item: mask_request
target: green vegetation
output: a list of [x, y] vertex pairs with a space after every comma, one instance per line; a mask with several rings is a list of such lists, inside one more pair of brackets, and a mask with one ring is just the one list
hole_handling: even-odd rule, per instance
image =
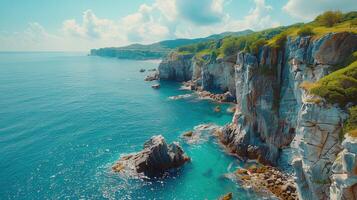
[[340, 23], [342, 20], [343, 16], [342, 12], [338, 11], [328, 11], [318, 16], [315, 20], [317, 23], [323, 26], [331, 27], [338, 23]]
[[[92, 55], [107, 57], [114, 57], [126, 59], [142, 60], [149, 59], [158, 59], [166, 56], [168, 53], [177, 48], [181, 48], [180, 53], [185, 54], [189, 54], [208, 48], [205, 43], [210, 43], [228, 36], [239, 36], [248, 34], [254, 32], [250, 30], [243, 30], [245, 31], [233, 32], [227, 32], [219, 34], [212, 35], [204, 38], [190, 39], [182, 39], [168, 40], [146, 45], [138, 44], [133, 44], [128, 46], [120, 47], [112, 47], [96, 49], [92, 49], [90, 53]], [[194, 46], [195, 49], [189, 49]], [[192, 45], [196, 43], [197, 45]]]
[[302, 37], [314, 35], [314, 33], [311, 27], [309, 26], [303, 26], [297, 33], [298, 35]]
[[330, 180], [328, 179], [322, 179], [320, 180], [314, 180], [313, 182], [317, 184], [322, 185], [329, 184], [330, 182]]
[[261, 38], [262, 39], [259, 39], [255, 42], [254, 42], [248, 47], [250, 51], [251, 52], [256, 55], [259, 53], [259, 49], [268, 43], [267, 42], [266, 40]]
[[356, 25], [357, 23], [357, 12], [351, 12], [344, 14], [338, 11], [328, 11], [318, 16], [314, 21], [307, 23], [300, 23], [285, 27], [281, 27], [273, 28], [258, 32], [237, 36], [228, 36], [218, 40], [213, 40], [181, 47], [177, 49], [177, 52], [181, 54], [195, 54], [201, 57], [205, 55], [210, 55], [214, 51], [217, 59], [230, 56], [242, 51], [248, 52], [257, 55], [262, 46], [268, 45], [273, 48], [279, 49], [283, 48], [287, 40], [287, 36], [293, 39], [298, 36], [312, 36], [314, 40], [330, 32], [350, 32], [357, 33]]
[[269, 43], [271, 47], [279, 49], [283, 48], [286, 42], [288, 34], [286, 33], [288, 32], [283, 32], [281, 33], [276, 36], [271, 40], [270, 39], [270, 43]]
[[343, 132], [348, 134], [353, 137], [357, 137], [357, 106], [354, 106], [349, 109], [349, 117], [346, 121], [344, 125], [344, 129]]
[[262, 31], [241, 36], [228, 36], [220, 40], [216, 41], [210, 41], [202, 43], [190, 45], [178, 48], [177, 52], [182, 54], [187, 53], [192, 53], [198, 56], [209, 55], [214, 51], [217, 58], [227, 57], [236, 54], [240, 51], [251, 52], [249, 53], [258, 54], [261, 47], [267, 44], [269, 39], [271, 39], [278, 34], [286, 30], [289, 27], [279, 27]]

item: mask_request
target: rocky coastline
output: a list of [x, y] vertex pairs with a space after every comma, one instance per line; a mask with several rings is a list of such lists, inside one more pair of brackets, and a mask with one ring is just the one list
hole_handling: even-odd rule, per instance
[[[342, 32], [340, 33], [329, 33], [317, 38], [310, 36], [289, 37], [282, 48], [274, 48], [267, 45], [261, 47], [257, 54], [248, 53], [243, 51], [232, 57], [218, 58], [209, 56], [198, 58], [192, 54], [183, 55], [176, 52], [170, 53], [161, 63], [159, 67], [159, 79], [183, 82], [184, 88], [196, 91], [201, 98], [209, 98], [221, 102], [230, 101], [236, 103], [235, 112], [231, 123], [222, 128], [217, 135], [218, 139], [230, 152], [248, 160], [255, 160], [267, 166], [273, 166], [274, 172], [279, 173], [286, 170], [293, 171], [294, 175], [294, 181], [288, 180], [297, 189], [285, 191], [284, 196], [275, 195], [282, 199], [357, 199], [356, 153], [356, 139], [348, 137], [341, 143], [340, 134], [348, 114], [337, 105], [329, 103], [323, 100], [314, 102], [316, 98], [299, 85], [305, 82], [316, 82], [328, 74], [340, 63], [357, 50], [357, 34]], [[251, 178], [261, 176], [254, 173], [248, 173]], [[280, 191], [280, 189], [267, 189], [275, 194], [273, 190]]]

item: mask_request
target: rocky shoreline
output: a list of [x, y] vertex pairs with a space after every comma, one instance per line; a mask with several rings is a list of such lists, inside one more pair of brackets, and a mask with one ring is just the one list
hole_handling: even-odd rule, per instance
[[221, 103], [230, 102], [230, 103], [234, 103], [235, 99], [233, 95], [228, 91], [224, 93], [213, 93], [209, 91], [203, 89], [203, 87], [199, 86], [193, 81], [186, 81], [188, 82], [183, 82], [182, 85], [181, 89], [194, 91], [198, 96], [201, 99], [207, 99]]
[[256, 191], [262, 193], [260, 192], [270, 193], [279, 198], [285, 200], [298, 200], [297, 190], [295, 185], [294, 178], [283, 173], [279, 169], [269, 166], [259, 166], [253, 165], [246, 169], [242, 168], [238, 169], [235, 174], [240, 184], [247, 188], [250, 188]]
[[[235, 171], [234, 176], [236, 181], [242, 186], [248, 190], [251, 190], [255, 192], [264, 196], [275, 196], [280, 199], [287, 200], [295, 200], [299, 199], [297, 193], [295, 181], [293, 176], [284, 172], [278, 168], [267, 165], [262, 165], [259, 163], [253, 162], [250, 164], [248, 164], [246, 168], [239, 168]], [[221, 143], [220, 137], [222, 132], [223, 127], [217, 126], [213, 124], [202, 124], [195, 127], [194, 130], [184, 132], [181, 137], [185, 140], [187, 144], [196, 145], [203, 141], [207, 141], [209, 137], [214, 136], [220, 143], [227, 154], [234, 156], [239, 156], [240, 160], [247, 162], [246, 157], [241, 157], [237, 154], [231, 151], [225, 144]], [[227, 194], [219, 199], [233, 199], [232, 194]]]
[[[350, 199], [357, 198], [357, 173], [352, 172], [357, 166], [355, 150], [355, 146], [346, 144], [355, 144], [354, 139], [345, 138], [342, 146], [340, 136], [347, 113], [337, 105], [324, 102], [314, 102], [312, 96], [299, 86], [304, 82], [316, 82], [328, 74], [340, 63], [348, 58], [357, 48], [357, 34], [343, 32], [339, 33], [329, 33], [317, 38], [310, 36], [289, 37], [281, 48], [274, 48], [267, 45], [260, 47], [258, 52], [254, 54], [243, 51], [232, 57], [218, 58], [209, 56], [198, 58], [192, 54], [183, 55], [173, 51], [159, 65], [159, 79], [183, 82], [183, 89], [195, 91], [200, 98], [224, 102], [231, 101], [236, 102], [235, 112], [231, 123], [224, 127], [216, 136], [229, 152], [246, 160], [256, 160], [264, 165], [288, 168], [294, 172], [296, 187], [295, 191], [288, 189], [281, 197], [280, 190], [275, 187], [268, 189], [282, 199]], [[248, 173], [252, 178], [265, 175], [265, 173]], [[277, 168], [268, 168], [274, 174]]]

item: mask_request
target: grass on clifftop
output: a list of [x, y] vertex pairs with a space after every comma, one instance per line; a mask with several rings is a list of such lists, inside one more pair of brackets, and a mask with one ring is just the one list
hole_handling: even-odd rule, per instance
[[212, 41], [191, 45], [178, 48], [177, 52], [181, 54], [195, 54], [198, 56], [210, 55], [214, 52], [217, 56], [217, 58], [229, 57], [230, 56], [236, 54], [240, 51], [244, 51], [256, 54], [259, 52], [260, 47], [266, 45], [268, 40], [287, 29], [287, 27], [277, 27], [279, 28], [274, 28], [242, 36], [229, 36], [217, 41]]

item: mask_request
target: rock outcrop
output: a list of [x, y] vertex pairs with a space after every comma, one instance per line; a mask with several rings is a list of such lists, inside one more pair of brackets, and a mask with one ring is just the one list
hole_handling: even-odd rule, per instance
[[331, 186], [330, 189], [330, 199], [353, 200], [357, 199], [357, 138], [348, 137], [343, 141], [342, 146], [345, 149], [339, 153], [337, 157], [332, 166]]
[[190, 89], [195, 90], [199, 89], [217, 93], [225, 93], [229, 92], [234, 98], [236, 92], [235, 87], [235, 78], [234, 67], [236, 58], [228, 57], [230, 58], [220, 59], [210, 58], [209, 56], [205, 56], [202, 58], [197, 58], [190, 54], [180, 54], [173, 52], [169, 56], [162, 61], [159, 67], [159, 76], [161, 80], [188, 81], [190, 85]]
[[158, 72], [154, 71], [156, 72], [154, 72], [150, 74], [145, 77], [144, 81], [150, 81], [159, 80], [159, 76]]
[[154, 136], [144, 144], [144, 149], [139, 152], [127, 155], [121, 157], [119, 161], [112, 167], [113, 171], [129, 175], [129, 176], [133, 175], [144, 174], [145, 176], [152, 177], [160, 175], [168, 170], [179, 167], [183, 165], [191, 159], [184, 153], [184, 152], [181, 146], [176, 142], [168, 145], [165, 140], [163, 136], [159, 135], [158, 136]]
[[[212, 58], [199, 60], [191, 55], [180, 61], [170, 58], [162, 63], [159, 68], [160, 77], [164, 77], [177, 81], [189, 81], [206, 90], [220, 89], [225, 92], [235, 91], [235, 96], [237, 103], [232, 123], [224, 127], [218, 136], [222, 143], [226, 145], [230, 151], [244, 158], [255, 159], [262, 163], [287, 168], [294, 171], [296, 175], [297, 188], [299, 199], [350, 199], [350, 195], [355, 195], [356, 181], [354, 171], [346, 166], [354, 166], [355, 144], [351, 139], [346, 140], [342, 146], [339, 139], [343, 124], [347, 116], [346, 112], [336, 105], [330, 105], [322, 99], [307, 93], [300, 85], [304, 82], [315, 82], [334, 70], [353, 53], [357, 50], [357, 34], [343, 32], [341, 33], [330, 33], [317, 39], [311, 36], [288, 38], [284, 46], [277, 48], [263, 46], [256, 55], [243, 52], [238, 53], [236, 60], [229, 58], [212, 60]], [[234, 86], [230, 85], [233, 79]], [[168, 60], [174, 63], [172, 66]]]
[[172, 52], [160, 63], [159, 68], [159, 78], [162, 80], [186, 81], [191, 80], [192, 76], [193, 69], [192, 66], [192, 61], [193, 55], [191, 54], [184, 55], [173, 52]]

